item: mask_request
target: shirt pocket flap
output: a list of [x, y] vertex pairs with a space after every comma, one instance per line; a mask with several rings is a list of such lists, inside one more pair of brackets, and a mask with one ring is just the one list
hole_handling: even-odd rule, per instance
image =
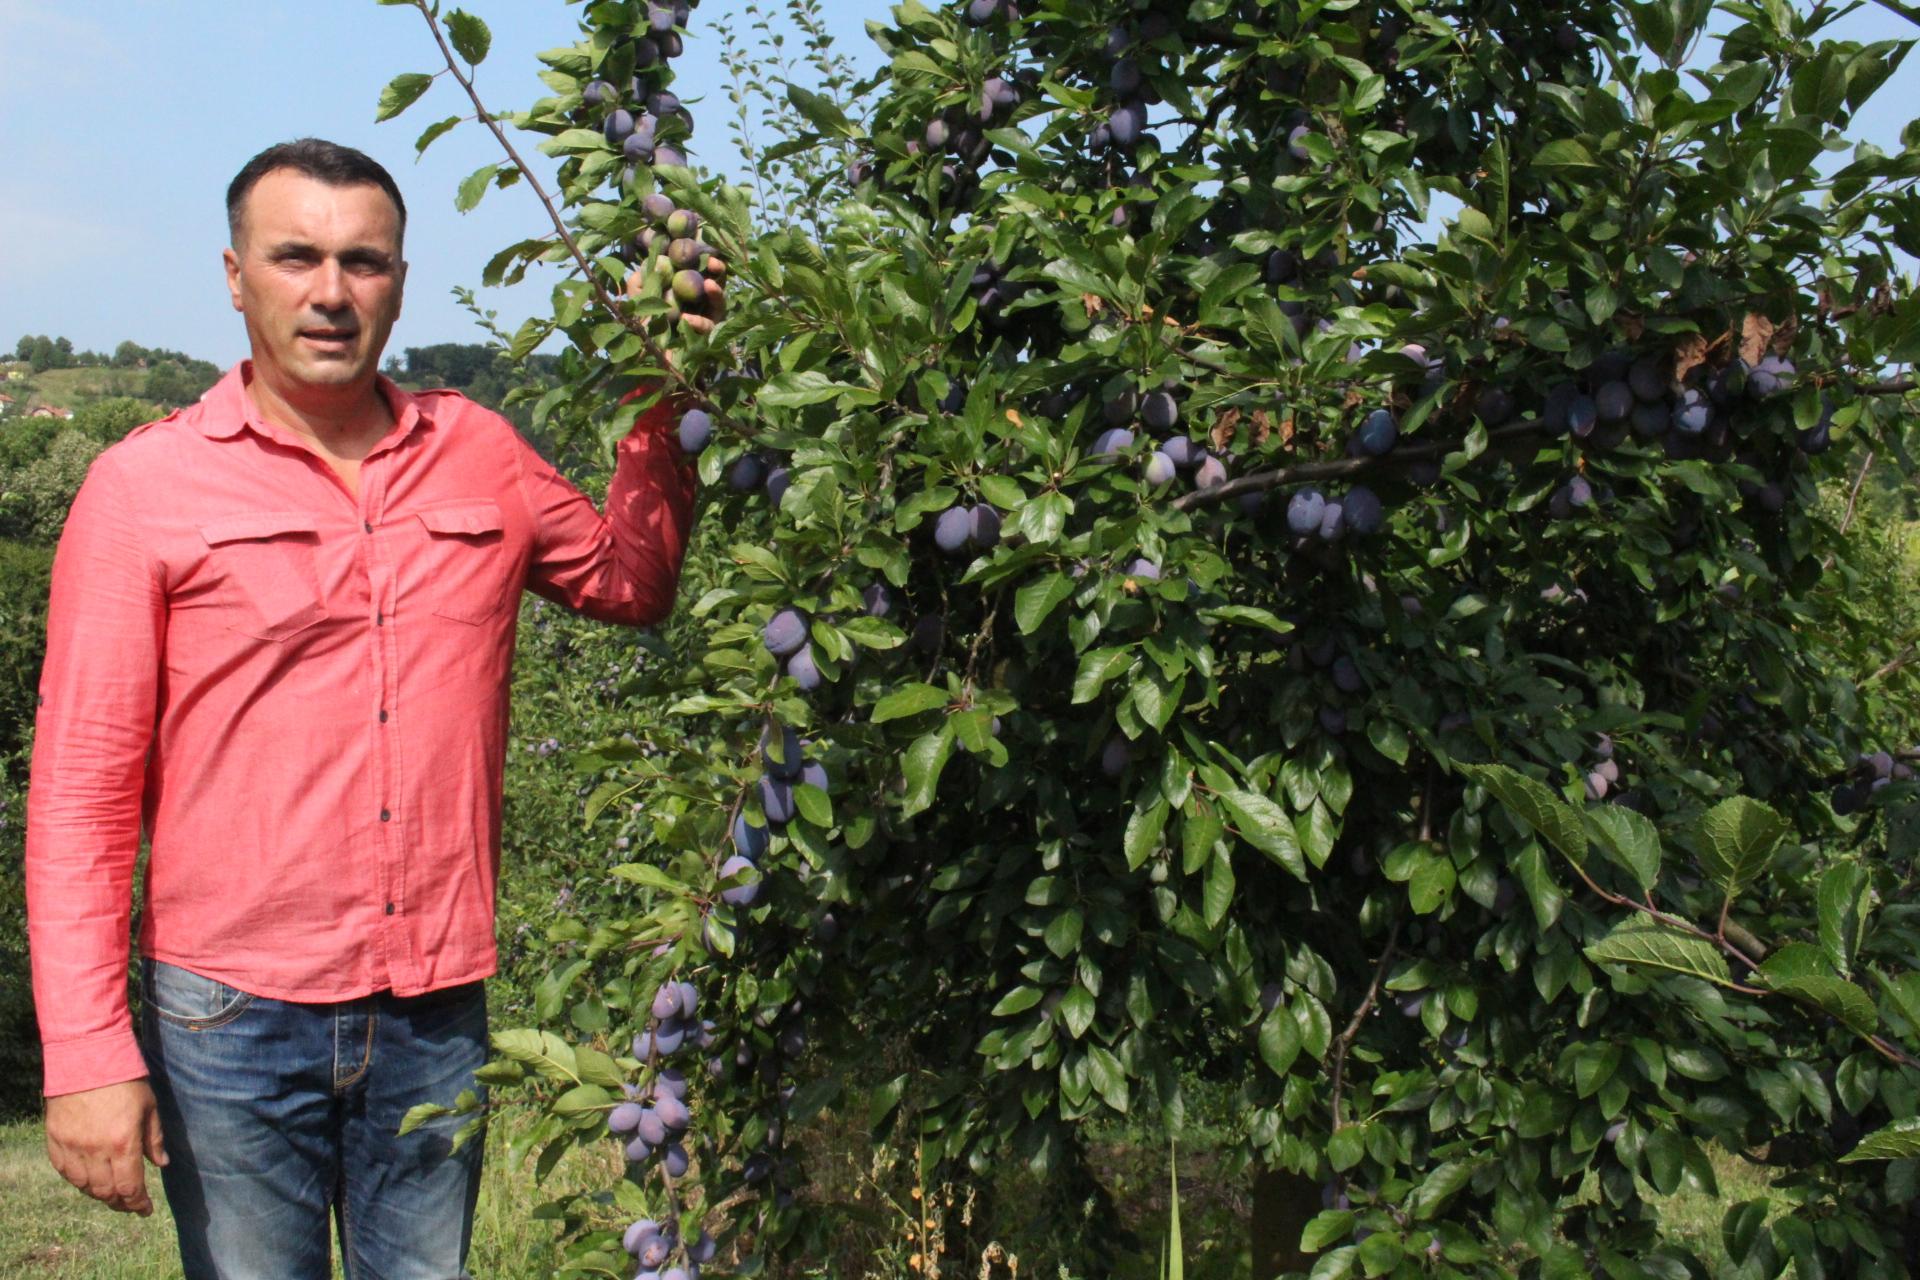
[[318, 522], [312, 514], [301, 512], [253, 512], [230, 515], [200, 525], [199, 529], [208, 545], [215, 546], [230, 542], [268, 538], [289, 534], [318, 535]]
[[499, 532], [503, 529], [502, 515], [497, 503], [486, 498], [453, 504], [449, 504], [420, 510], [416, 513], [430, 532], [472, 535]]

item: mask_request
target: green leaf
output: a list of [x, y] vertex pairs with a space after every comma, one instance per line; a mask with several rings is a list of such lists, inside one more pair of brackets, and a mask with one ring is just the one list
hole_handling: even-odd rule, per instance
[[876, 703], [870, 718], [873, 723], [883, 723], [916, 715], [948, 704], [951, 697], [947, 691], [928, 684], [916, 683], [900, 687]]
[[1848, 976], [1861, 941], [1871, 902], [1869, 879], [1864, 868], [1857, 864], [1845, 863], [1830, 867], [1822, 876], [1818, 892], [1819, 931], [1821, 943], [1834, 967], [1841, 976]]
[[1076, 984], [1067, 991], [1058, 1007], [1058, 1013], [1070, 1036], [1075, 1039], [1082, 1037], [1093, 1023], [1097, 1010], [1097, 1004], [1093, 996], [1086, 988]]
[[1920, 1117], [1910, 1117], [1898, 1120], [1867, 1136], [1848, 1154], [1842, 1157], [1840, 1162], [1845, 1163], [1873, 1160], [1901, 1159], [1920, 1157]]
[[547, 1078], [572, 1084], [580, 1083], [576, 1058], [572, 1046], [552, 1033], [533, 1029], [510, 1029], [491, 1033], [489, 1039], [494, 1052], [535, 1070]]
[[1039, 1003], [1043, 997], [1043, 993], [1039, 988], [1029, 985], [1023, 985], [1006, 994], [994, 1006], [991, 1011], [991, 1016], [1013, 1016], [1031, 1009]]
[[1532, 157], [1532, 164], [1538, 168], [1599, 168], [1598, 164], [1584, 143], [1575, 138], [1563, 138], [1551, 141], [1536, 149]]
[[1082, 656], [1074, 682], [1072, 702], [1078, 704], [1090, 701], [1097, 696], [1107, 682], [1130, 667], [1133, 661], [1131, 649], [1110, 647], [1090, 651]]
[[1430, 914], [1446, 901], [1457, 883], [1457, 873], [1449, 858], [1438, 856], [1429, 856], [1422, 859], [1408, 882], [1409, 901], [1414, 913], [1421, 915]]
[[1130, 870], [1137, 870], [1159, 846], [1171, 806], [1163, 798], [1144, 809], [1136, 808], [1130, 817], [1123, 836], [1123, 851]]
[[409, 1109], [405, 1114], [396, 1136], [407, 1136], [429, 1120], [445, 1115], [453, 1114], [453, 1108], [434, 1103], [420, 1103]]
[[786, 86], [787, 99], [807, 120], [823, 133], [849, 138], [859, 137], [861, 131], [850, 122], [838, 106], [830, 99], [789, 82]]
[[803, 784], [794, 788], [794, 797], [799, 814], [809, 823], [823, 831], [833, 827], [833, 811], [831, 799], [825, 791], [813, 784]]
[[1588, 845], [1580, 811], [1560, 799], [1544, 785], [1504, 765], [1478, 765], [1462, 764], [1459, 770], [1484, 786], [1515, 816], [1552, 845], [1577, 866], [1584, 866]]
[[1057, 957], [1064, 959], [1072, 955], [1079, 947], [1084, 927], [1084, 917], [1078, 909], [1070, 907], [1054, 917], [1043, 932], [1043, 940], [1048, 949]]
[[500, 170], [500, 165], [491, 163], [482, 166], [471, 174], [459, 184], [455, 205], [457, 211], [464, 213], [475, 208]]
[[1303, 1253], [1318, 1253], [1330, 1244], [1348, 1237], [1354, 1229], [1356, 1215], [1350, 1210], [1325, 1210], [1316, 1215], [1303, 1229], [1299, 1247]]
[[612, 1101], [605, 1089], [600, 1086], [591, 1084], [581, 1084], [566, 1091], [552, 1101], [549, 1111], [558, 1116], [575, 1116], [590, 1112], [607, 1110]]
[[1643, 894], [1650, 891], [1657, 881], [1662, 859], [1661, 845], [1657, 829], [1645, 816], [1622, 805], [1602, 805], [1584, 811], [1587, 830], [1604, 853], [1631, 876], [1636, 886]]
[[421, 154], [436, 140], [461, 123], [461, 117], [453, 116], [439, 121], [427, 127], [416, 141], [416, 155]]
[[1617, 925], [1606, 936], [1584, 949], [1586, 956], [1596, 963], [1629, 965], [1662, 969], [1703, 979], [1722, 985], [1730, 984], [1730, 973], [1725, 959], [1714, 943], [1687, 933], [1644, 915], [1635, 915]]
[[1230, 908], [1236, 884], [1228, 849], [1224, 844], [1215, 847], [1205, 878], [1203, 893], [1203, 917], [1209, 928], [1218, 928]]
[[1040, 627], [1055, 608], [1073, 594], [1073, 581], [1064, 573], [1057, 572], [1021, 587], [1015, 594], [1015, 618], [1021, 634], [1031, 634]]
[[871, 403], [877, 398], [871, 390], [852, 384], [833, 381], [816, 369], [779, 374], [765, 382], [754, 397], [759, 405], [778, 408], [797, 408], [847, 398], [848, 403]]
[[1302, 1042], [1298, 1023], [1286, 1003], [1278, 1003], [1261, 1022], [1258, 1033], [1258, 1048], [1263, 1061], [1276, 1075], [1285, 1076], [1301, 1052]]
[[936, 794], [939, 778], [950, 755], [952, 740], [950, 732], [944, 727], [939, 731], [922, 736], [909, 747], [903, 762], [903, 771], [908, 790], [902, 806], [902, 817], [911, 817], [930, 807]]
[[1770, 990], [1807, 1000], [1863, 1036], [1877, 1031], [1878, 1019], [1874, 1004], [1867, 992], [1833, 973], [1823, 949], [1810, 944], [1795, 942], [1783, 947], [1760, 966], [1755, 974]]
[[1764, 870], [1790, 826], [1782, 816], [1762, 802], [1737, 795], [1719, 803], [1701, 817], [1696, 831], [1699, 859], [1708, 877], [1722, 887], [1730, 899]]
[[1430, 1170], [1413, 1192], [1408, 1205], [1409, 1210], [1416, 1219], [1430, 1220], [1438, 1217], [1447, 1202], [1468, 1185], [1481, 1162], [1473, 1160], [1446, 1161]]
[[1293, 624], [1284, 621], [1266, 609], [1240, 605], [1226, 605], [1200, 610], [1200, 617], [1207, 622], [1231, 623], [1259, 628], [1282, 634], [1290, 632], [1294, 629]]
[[1266, 797], [1252, 792], [1230, 789], [1219, 792], [1217, 797], [1233, 821], [1239, 836], [1303, 882], [1308, 878], [1305, 859], [1292, 824], [1282, 809]]
[[490, 49], [491, 35], [487, 25], [479, 18], [460, 10], [454, 10], [444, 18], [452, 44], [462, 58], [472, 65], [477, 65], [484, 61]]
[[433, 83], [434, 76], [421, 73], [404, 73], [397, 76], [384, 87], [379, 98], [376, 122], [388, 120], [400, 114], [421, 97]]

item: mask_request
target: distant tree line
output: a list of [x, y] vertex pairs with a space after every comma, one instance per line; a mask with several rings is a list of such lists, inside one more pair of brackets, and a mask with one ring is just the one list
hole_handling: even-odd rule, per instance
[[14, 346], [14, 358], [29, 365], [34, 373], [73, 368], [109, 368], [146, 371], [146, 376], [136, 393], [139, 398], [163, 405], [178, 406], [196, 401], [219, 378], [221, 371], [215, 364], [164, 348], [145, 348], [131, 341], [123, 341], [110, 356], [91, 350], [75, 351], [69, 338], [43, 335], [23, 335]]

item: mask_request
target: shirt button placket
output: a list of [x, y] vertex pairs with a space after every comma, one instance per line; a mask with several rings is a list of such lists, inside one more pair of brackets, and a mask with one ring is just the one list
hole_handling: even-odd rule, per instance
[[[396, 886], [402, 882], [396, 869], [404, 864], [405, 850], [394, 827], [391, 800], [396, 785], [398, 741], [381, 727], [389, 722], [389, 708], [396, 704], [396, 634], [384, 625], [393, 573], [387, 554], [393, 545], [390, 537], [375, 537], [375, 522], [370, 516], [379, 510], [384, 487], [384, 460], [369, 458], [363, 462], [362, 481], [368, 516], [362, 520], [367, 549], [369, 595], [375, 606], [369, 649], [377, 708], [374, 749], [376, 794], [384, 802], [378, 813], [376, 882], [370, 887], [386, 918], [396, 915]], [[387, 981], [400, 980], [393, 970], [392, 958], [407, 952], [383, 936], [375, 940], [374, 948]]]

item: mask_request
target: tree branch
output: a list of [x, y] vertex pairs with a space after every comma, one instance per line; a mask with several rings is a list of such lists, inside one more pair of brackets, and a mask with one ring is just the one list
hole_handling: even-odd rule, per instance
[[[1240, 476], [1222, 483], [1186, 493], [1171, 503], [1172, 509], [1184, 511], [1222, 503], [1244, 495], [1316, 480], [1335, 479], [1425, 459], [1441, 457], [1460, 448], [1457, 442], [1435, 442], [1397, 448], [1387, 455], [1303, 463]], [[1545, 424], [1536, 418], [1490, 430], [1489, 449], [1545, 432]], [[1920, 386], [1912, 377], [1886, 380], [1856, 388], [1859, 394], [1904, 394]]]
[[699, 397], [700, 391], [675, 365], [649, 332], [646, 325], [619, 305], [585, 256], [538, 176], [520, 155], [497, 120], [480, 99], [471, 78], [461, 72], [457, 59], [438, 23], [427, 0], [412, 0], [412, 4], [423, 16], [433, 35], [448, 69], [474, 105], [478, 120], [487, 126], [543, 205], [558, 234], [600, 302], [623, 326], [640, 338], [643, 346], [669, 379], [691, 394]]

